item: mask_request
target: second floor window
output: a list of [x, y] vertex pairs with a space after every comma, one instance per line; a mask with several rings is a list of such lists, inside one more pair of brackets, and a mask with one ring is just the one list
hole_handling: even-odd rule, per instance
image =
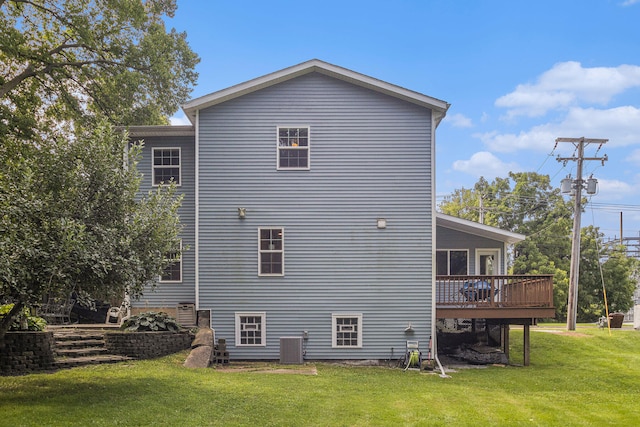
[[278, 149], [277, 170], [309, 170], [309, 127], [278, 127], [277, 131], [278, 135]]
[[153, 167], [152, 176], [154, 186], [168, 184], [172, 181], [179, 185], [181, 184], [181, 155], [180, 148], [153, 148]]

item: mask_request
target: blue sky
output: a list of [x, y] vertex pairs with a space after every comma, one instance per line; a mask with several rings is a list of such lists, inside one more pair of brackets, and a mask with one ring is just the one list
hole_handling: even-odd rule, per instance
[[[563, 165], [556, 156], [569, 157], [575, 152], [569, 143], [554, 147], [556, 137], [604, 138], [610, 141], [597, 152], [597, 146], [587, 147], [587, 157], [608, 156], [608, 162], [585, 161], [584, 173], [599, 180], [599, 188], [582, 217], [582, 225], [597, 225], [607, 237], [620, 236], [620, 212], [623, 212], [624, 236], [640, 236], [640, 0], [599, 0], [473, 1], [469, 0], [321, 1], [178, 0], [178, 12], [168, 24], [180, 31], [186, 31], [191, 48], [201, 56], [199, 83], [192, 94], [194, 98], [315, 58], [446, 101], [452, 105], [437, 131], [437, 194], [439, 199], [459, 188], [471, 188], [481, 175], [490, 181], [496, 177], [507, 177], [508, 171], [531, 171], [550, 175], [555, 186], [570, 172], [575, 177], [575, 161]], [[186, 122], [180, 111], [172, 120], [176, 124]]]

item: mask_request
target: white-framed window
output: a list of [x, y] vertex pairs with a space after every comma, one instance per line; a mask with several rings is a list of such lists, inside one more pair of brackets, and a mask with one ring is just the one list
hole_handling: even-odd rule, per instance
[[172, 181], [177, 185], [181, 185], [181, 148], [153, 148], [152, 153], [152, 182], [153, 186], [168, 184]]
[[310, 170], [310, 129], [308, 126], [296, 127], [279, 127], [277, 129], [277, 170]]
[[235, 324], [236, 346], [266, 346], [266, 312], [235, 312]]
[[164, 270], [163, 274], [160, 277], [159, 282], [164, 283], [182, 283], [182, 262], [181, 258], [182, 244], [182, 240], [180, 240], [179, 245], [179, 250], [168, 253], [166, 256], [171, 262]]
[[436, 275], [468, 275], [468, 250], [436, 250]]
[[346, 314], [332, 314], [332, 348], [362, 348], [362, 313], [348, 313]]
[[258, 272], [259, 276], [284, 276], [284, 228], [258, 228]]

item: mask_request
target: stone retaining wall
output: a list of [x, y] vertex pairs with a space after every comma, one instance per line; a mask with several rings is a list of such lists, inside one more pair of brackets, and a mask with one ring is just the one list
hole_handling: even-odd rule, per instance
[[19, 331], [21, 332], [7, 332], [2, 343], [0, 343], [0, 375], [19, 375], [51, 369], [54, 362], [54, 340], [52, 332]]
[[164, 356], [171, 354], [190, 348], [193, 336], [187, 332], [161, 332], [105, 332], [105, 344], [110, 353], [123, 355], [139, 359], [146, 359]]

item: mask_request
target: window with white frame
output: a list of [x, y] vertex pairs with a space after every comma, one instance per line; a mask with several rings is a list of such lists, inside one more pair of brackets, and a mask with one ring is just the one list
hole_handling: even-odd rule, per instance
[[259, 260], [258, 264], [259, 276], [284, 276], [284, 228], [261, 228], [258, 230], [259, 238]]
[[468, 275], [468, 250], [436, 250], [436, 275]]
[[309, 157], [310, 142], [309, 137], [309, 127], [277, 127], [278, 138], [277, 159], [277, 170], [308, 170], [310, 166]]
[[180, 148], [153, 148], [153, 154], [152, 181], [154, 186], [168, 184], [172, 181], [179, 185], [181, 184], [181, 152]]
[[362, 314], [332, 314], [332, 348], [358, 348], [362, 347]]
[[239, 312], [235, 314], [235, 324], [236, 346], [266, 346], [266, 313], [262, 312]]
[[180, 239], [179, 245], [179, 249], [171, 252], [166, 255], [166, 258], [171, 261], [164, 270], [161, 276], [159, 281], [163, 283], [182, 283], [182, 263], [181, 256], [182, 246], [182, 242]]

